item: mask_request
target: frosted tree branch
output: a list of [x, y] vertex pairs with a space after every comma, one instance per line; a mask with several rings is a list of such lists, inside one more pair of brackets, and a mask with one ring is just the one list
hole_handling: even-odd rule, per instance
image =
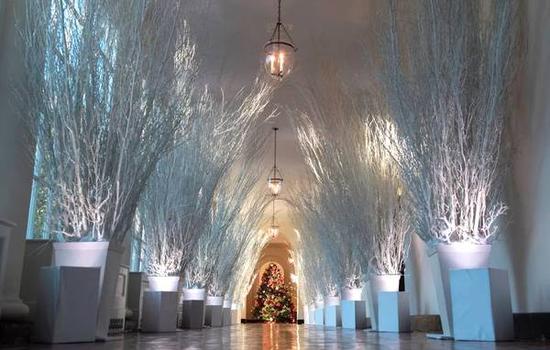
[[[274, 86], [268, 82], [257, 79], [250, 88], [241, 91], [228, 101], [210, 98], [206, 109], [200, 111], [200, 129], [196, 142], [206, 142], [207, 145], [200, 154], [204, 162], [209, 162], [208, 170], [198, 177], [214, 175], [211, 183], [204, 187], [211, 197], [208, 208], [208, 223], [198, 231], [199, 239], [191, 263], [186, 266], [185, 282], [188, 287], [203, 288], [212, 282], [212, 292], [218, 293], [227, 286], [223, 270], [231, 266], [235, 258], [224, 261], [222, 255], [222, 248], [232, 249], [228, 255], [242, 248], [238, 244], [232, 247], [224, 246], [225, 240], [235, 239], [234, 234], [248, 234], [248, 232], [233, 232], [241, 221], [253, 220], [249, 224], [254, 224], [253, 218], [246, 216], [258, 214], [246, 212], [249, 198], [257, 178], [252, 166], [265, 139], [265, 135], [258, 132], [258, 126], [271, 98]], [[242, 172], [234, 169], [239, 166], [243, 166]]]
[[52, 232], [60, 232], [64, 238], [75, 240], [114, 240], [122, 242], [131, 226], [141, 193], [158, 160], [169, 151], [188, 126], [191, 116], [189, 107], [195, 74], [195, 49], [183, 11], [183, 6], [180, 1], [131, 0], [112, 1], [40, 0], [27, 2], [26, 24], [21, 28], [22, 48], [25, 59], [26, 80], [18, 90], [22, 110], [44, 157], [44, 177], [40, 179], [50, 192], [52, 212]]
[[[379, 105], [380, 114], [391, 118], [397, 127], [398, 136], [391, 149], [395, 151], [403, 181], [408, 188], [411, 202], [416, 211], [413, 217], [413, 228], [428, 244], [460, 242], [487, 244], [494, 239], [498, 231], [498, 220], [508, 209], [501, 199], [503, 179], [502, 173], [503, 151], [502, 135], [506, 94], [517, 59], [514, 49], [516, 45], [516, 1], [450, 1], [418, 0], [405, 3], [389, 2], [387, 16], [389, 20], [383, 38], [383, 65], [381, 79], [384, 90], [384, 99]], [[405, 14], [410, 14], [416, 21], [408, 21]]]

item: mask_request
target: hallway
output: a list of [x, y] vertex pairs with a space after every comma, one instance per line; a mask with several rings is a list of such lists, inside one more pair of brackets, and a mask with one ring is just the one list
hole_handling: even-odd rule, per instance
[[505, 349], [509, 350], [524, 349], [548, 349], [548, 343], [509, 342], [497, 343], [459, 342], [432, 340], [427, 340], [424, 333], [401, 334], [377, 333], [311, 326], [283, 324], [243, 324], [237, 326], [196, 330], [180, 330], [176, 333], [158, 334], [128, 334], [123, 341], [115, 341], [104, 343], [74, 344], [57, 345], [53, 346], [45, 345], [33, 345], [31, 349], [79, 350], [98, 349], [112, 350], [133, 349], [139, 350], [196, 349], [277, 349], [285, 350], [298, 349], [324, 349], [411, 350], [434, 350], [439, 349], [446, 350], [472, 350], [476, 349], [491, 350]]

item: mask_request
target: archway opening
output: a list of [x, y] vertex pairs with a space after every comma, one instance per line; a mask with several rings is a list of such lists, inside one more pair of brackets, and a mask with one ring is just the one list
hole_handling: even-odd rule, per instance
[[[296, 322], [298, 315], [299, 305], [297, 296], [298, 286], [296, 282], [294, 261], [291, 257], [291, 250], [290, 245], [286, 242], [272, 242], [263, 249], [261, 257], [256, 266], [255, 271], [255, 277], [247, 296], [245, 313], [246, 317], [246, 322], [287, 322], [280, 319], [269, 319], [269, 317], [260, 317], [260, 313], [253, 311], [257, 308], [258, 300], [258, 294], [262, 287], [262, 278], [271, 264], [274, 264], [280, 272], [280, 277], [290, 295], [290, 299], [293, 307], [291, 311], [292, 314], [289, 322]], [[278, 308], [276, 300], [280, 304], [287, 304], [288, 299], [279, 296], [275, 298], [270, 298], [268, 303], [274, 303]], [[269, 312], [264, 312], [264, 315], [269, 315]], [[285, 303], [281, 303], [284, 299]]]
[[278, 263], [270, 262], [264, 268], [260, 278], [260, 283], [257, 289], [252, 314], [255, 319], [266, 322], [291, 323], [296, 323], [296, 307], [293, 299], [294, 289], [292, 284], [285, 280], [284, 270]]

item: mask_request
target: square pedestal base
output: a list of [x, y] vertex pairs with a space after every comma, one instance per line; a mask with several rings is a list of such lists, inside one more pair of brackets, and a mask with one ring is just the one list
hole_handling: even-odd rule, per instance
[[141, 330], [144, 332], [176, 332], [177, 316], [177, 308], [178, 292], [145, 291], [143, 298], [143, 310]]
[[514, 339], [513, 319], [510, 292], [507, 272], [503, 270], [490, 268], [482, 268], [478, 269], [470, 269], [450, 270], [450, 276], [454, 340], [491, 341], [499, 341], [510, 340]]
[[205, 308], [205, 324], [206, 326], [217, 327], [221, 327], [223, 324], [223, 306], [221, 305], [206, 305]]
[[320, 326], [324, 325], [324, 309], [322, 308], [318, 308], [320, 309], [315, 309], [314, 314], [314, 324], [316, 325], [320, 325]]
[[57, 267], [42, 267], [40, 272], [38, 289], [36, 315], [36, 322], [34, 326], [34, 333], [38, 342], [55, 343], [84, 342], [94, 342], [96, 337], [97, 313], [98, 311], [100, 268], [59, 266]]
[[366, 305], [366, 301], [361, 301], [341, 300], [341, 308], [342, 328], [353, 329], [367, 329]]
[[230, 326], [231, 324], [231, 308], [225, 308], [224, 306], [223, 311], [223, 326]]
[[184, 300], [182, 304], [182, 328], [187, 329], [200, 329], [204, 326], [205, 310], [205, 300]]
[[411, 329], [410, 324], [410, 320], [409, 297], [407, 292], [379, 292], [378, 297], [378, 331], [383, 332], [410, 332]]
[[308, 309], [308, 324], [311, 325], [315, 325], [315, 308], [310, 306]]
[[341, 306], [339, 305], [331, 305], [329, 306], [325, 306], [324, 313], [324, 322], [325, 326], [332, 327], [341, 327], [342, 325], [341, 312]]
[[239, 310], [235, 309], [231, 309], [231, 324], [236, 325], [234, 324], [239, 324], [240, 322], [239, 314]]
[[307, 325], [309, 324], [309, 309], [308, 307], [304, 307], [303, 310], [304, 324]]
[[125, 327], [126, 331], [136, 331], [141, 329], [141, 323], [143, 312], [143, 297], [148, 285], [146, 274], [142, 272], [129, 272], [128, 277], [127, 291], [126, 308], [131, 311], [131, 316], [126, 318]]

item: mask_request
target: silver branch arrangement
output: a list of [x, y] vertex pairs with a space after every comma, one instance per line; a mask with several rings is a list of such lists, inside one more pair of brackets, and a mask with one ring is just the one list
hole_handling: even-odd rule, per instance
[[262, 254], [263, 249], [271, 239], [267, 232], [260, 230], [256, 230], [250, 233], [249, 238], [245, 243], [241, 254], [238, 258], [233, 269], [229, 286], [226, 293], [231, 296], [233, 301], [237, 301], [238, 302], [244, 300], [251, 289], [254, 282], [257, 276], [254, 272]]
[[[237, 174], [229, 178], [230, 182], [222, 185], [219, 191], [213, 212], [213, 219], [212, 230], [220, 230], [220, 239], [215, 244], [211, 252], [213, 259], [211, 259], [212, 271], [208, 289], [209, 295], [220, 296], [225, 293], [231, 296], [234, 275], [238, 268], [237, 264], [242, 257], [250, 258], [250, 254], [244, 256], [248, 241], [254, 240], [254, 236], [259, 235], [258, 229], [263, 218], [263, 212], [268, 200], [258, 187], [260, 171], [257, 161], [254, 165], [246, 164], [239, 164]], [[249, 261], [243, 263], [247, 264], [254, 263]]]
[[391, 151], [386, 148], [387, 142], [381, 138], [389, 136], [396, 137], [395, 126], [387, 120], [379, 120], [374, 116], [367, 116], [364, 127], [367, 169], [366, 173], [369, 190], [369, 220], [371, 237], [369, 269], [371, 273], [378, 275], [399, 275], [406, 259], [410, 244], [411, 227], [408, 194], [401, 180], [399, 169]]
[[[307, 105], [305, 111], [297, 113], [295, 121], [300, 147], [310, 171], [316, 196], [310, 196], [310, 200], [305, 200], [300, 204], [307, 209], [306, 213], [314, 215], [316, 223], [310, 225], [319, 239], [323, 254], [330, 262], [328, 267], [334, 269], [332, 276], [337, 276], [336, 284], [340, 288], [360, 288], [368, 266], [371, 240], [369, 217], [369, 187], [367, 174], [368, 168], [365, 152], [365, 127], [361, 117], [357, 112], [351, 95], [332, 66], [327, 66], [320, 69], [323, 73], [312, 87], [303, 92]], [[299, 197], [306, 198], [303, 193]], [[311, 188], [307, 190], [313, 192]]]
[[[221, 250], [224, 239], [230, 239], [229, 232], [230, 225], [237, 215], [237, 209], [247, 199], [246, 192], [251, 190], [253, 175], [241, 173], [232, 178], [232, 172], [238, 164], [251, 164], [263, 142], [266, 138], [258, 130], [257, 126], [271, 99], [274, 87], [273, 83], [256, 79], [250, 88], [242, 90], [228, 101], [224, 99], [211, 99], [207, 109], [203, 109], [200, 114], [198, 123], [202, 125], [197, 142], [203, 142], [207, 145], [200, 155], [209, 165], [207, 172], [197, 176], [202, 177], [214, 174], [212, 184], [202, 190], [212, 194], [208, 207], [208, 223], [196, 232], [198, 239], [191, 262], [186, 266], [185, 275], [185, 283], [188, 288], [205, 288], [211, 280], [221, 254]], [[239, 185], [243, 193], [238, 192]], [[246, 146], [251, 145], [252, 151]]]
[[323, 248], [319, 246], [320, 242], [316, 235], [316, 231], [309, 226], [312, 223], [306, 217], [301, 216], [304, 212], [295, 207], [293, 221], [299, 229], [295, 230], [297, 241], [295, 249], [295, 263], [297, 275], [299, 276], [301, 288], [299, 289], [301, 298], [304, 304], [308, 305], [313, 303], [324, 296], [337, 296], [338, 292], [336, 284], [337, 276], [332, 275], [333, 269], [329, 266], [330, 260], [325, 258]]
[[[393, 145], [387, 148], [393, 151], [415, 212], [412, 222], [415, 232], [429, 244], [461, 242], [477, 244], [490, 244], [498, 232], [498, 220], [508, 209], [501, 199], [503, 178], [501, 171], [505, 150], [502, 138], [507, 90], [513, 77], [518, 57], [516, 52], [517, 10], [518, 3], [514, 1], [458, 1], [416, 0], [405, 3], [387, 2], [389, 20], [381, 37], [383, 43], [381, 85], [384, 93], [378, 107], [380, 115], [389, 117], [396, 126], [397, 137], [386, 137]], [[410, 16], [415, 19], [411, 22], [406, 16]]]
[[[295, 227], [296, 239], [295, 253], [296, 271], [300, 277], [302, 300], [309, 304], [326, 296], [337, 296], [341, 287], [346, 286], [346, 274], [342, 275], [341, 263], [339, 254], [340, 250], [334, 245], [336, 244], [327, 229], [330, 225], [331, 218], [325, 215], [320, 206], [320, 201], [325, 197], [320, 197], [321, 190], [316, 182], [304, 180], [300, 185], [293, 186], [290, 196], [292, 205], [291, 218]], [[361, 275], [356, 278], [361, 280]]]
[[[308, 90], [309, 112], [300, 114], [297, 122], [298, 138], [316, 186], [295, 196], [301, 218], [294, 220], [301, 223], [302, 241], [310, 240], [305, 247], [314, 244], [309, 236], [314, 235], [320, 241], [318, 245], [333, 266], [339, 264], [340, 268], [325, 276], [326, 296], [335, 289], [330, 277], [341, 276], [335, 281], [339, 288], [360, 288], [363, 275], [367, 270], [378, 275], [400, 274], [409, 246], [410, 231], [409, 204], [406, 188], [402, 182], [398, 166], [385, 138], [389, 136], [396, 138], [395, 127], [388, 121], [373, 115], [367, 103], [358, 103], [364, 100], [369, 101], [372, 97], [368, 91], [354, 97], [331, 63], [325, 65], [316, 88]], [[314, 276], [323, 276], [323, 271], [313, 271]], [[304, 248], [301, 253], [305, 255], [308, 248]]]
[[25, 59], [26, 79], [18, 90], [22, 111], [29, 123], [33, 135], [43, 156], [44, 175], [37, 180], [49, 190], [53, 214], [51, 233], [58, 233], [59, 239], [78, 240], [113, 240], [122, 242], [132, 226], [139, 199], [151, 174], [160, 158], [172, 149], [177, 139], [187, 127], [191, 118], [190, 107], [192, 88], [196, 73], [195, 49], [183, 11], [183, 5], [180, 1], [134, 0], [104, 1], [54, 0], [50, 1], [32, 0], [27, 3], [25, 25], [21, 27], [22, 47]]
[[[178, 147], [160, 160], [155, 171], [149, 180], [140, 202], [136, 218], [137, 235], [144, 238], [141, 246], [143, 251], [141, 255], [144, 261], [145, 270], [149, 275], [158, 276], [178, 275], [189, 262], [198, 239], [197, 231], [207, 224], [208, 208], [212, 193], [204, 190], [210, 186], [213, 180], [210, 176], [206, 176], [209, 164], [201, 158], [202, 148], [196, 143], [190, 144], [186, 143]], [[188, 142], [196, 141], [195, 127], [190, 133]]]

